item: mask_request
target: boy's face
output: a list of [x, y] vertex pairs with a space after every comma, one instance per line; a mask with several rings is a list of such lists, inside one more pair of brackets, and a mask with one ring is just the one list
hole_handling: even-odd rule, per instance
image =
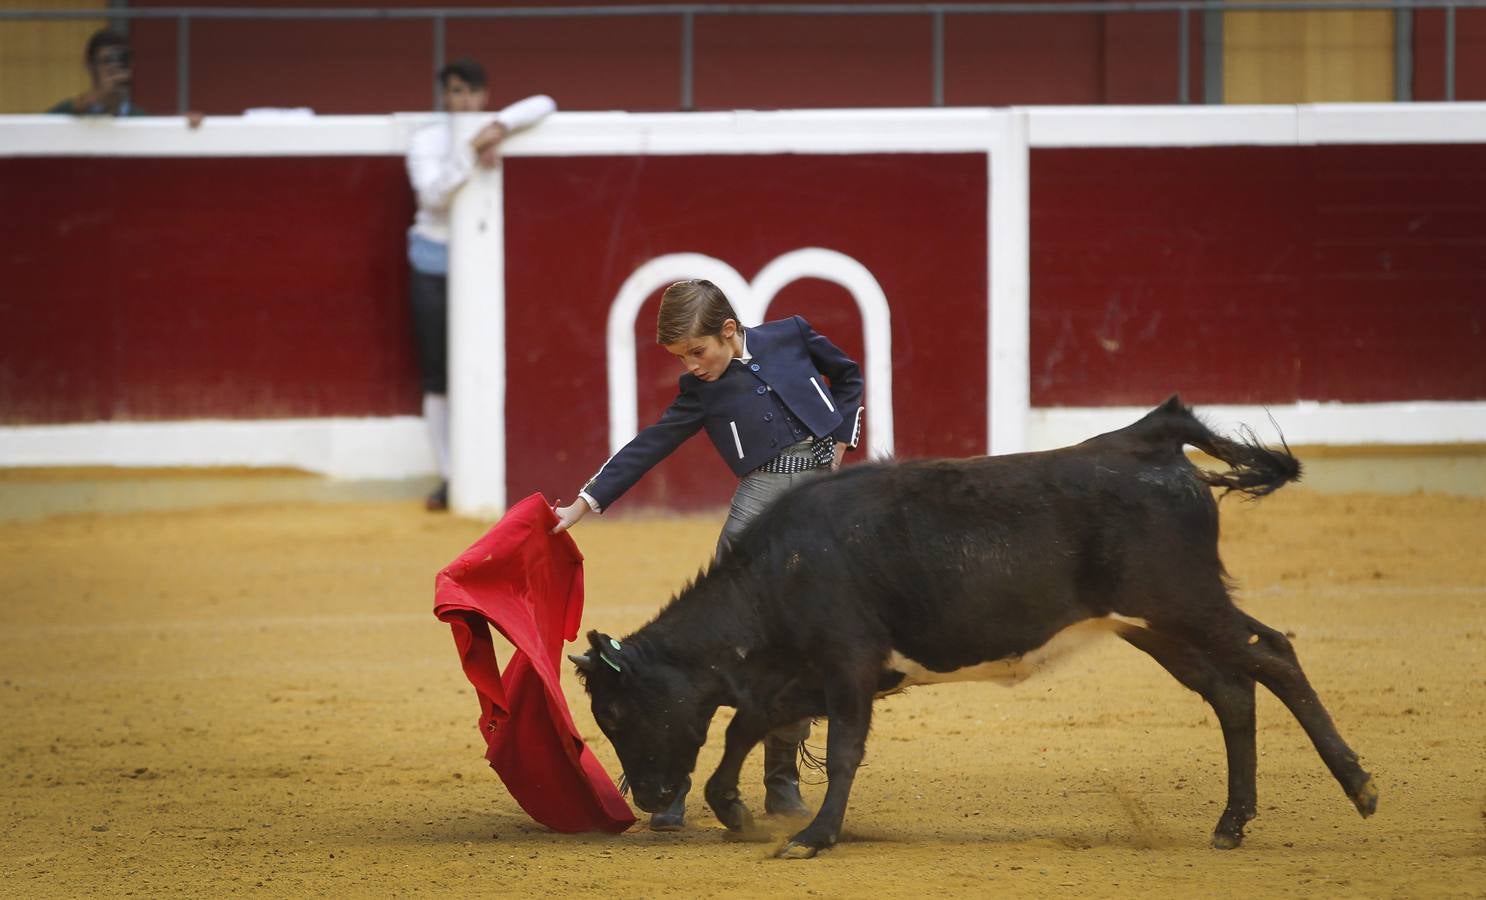
[[704, 382], [714, 381], [722, 375], [740, 348], [736, 322], [730, 319], [725, 322], [721, 336], [710, 336], [694, 337], [664, 345], [665, 349], [679, 360], [686, 370]]
[[478, 112], [484, 109], [487, 98], [486, 89], [475, 87], [454, 74], [446, 76], [443, 87], [444, 109], [449, 112]]

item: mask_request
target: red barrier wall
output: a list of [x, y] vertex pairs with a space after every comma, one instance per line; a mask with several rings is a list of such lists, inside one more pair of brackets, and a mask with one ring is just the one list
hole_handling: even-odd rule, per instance
[[[846, 254], [864, 265], [878, 280], [891, 306], [897, 451], [903, 456], [962, 455], [984, 451], [985, 437], [987, 242], [987, 157], [983, 154], [517, 158], [506, 161], [508, 395], [507, 399], [508, 497], [542, 490], [569, 499], [608, 456], [605, 330], [609, 306], [622, 284], [641, 264], [667, 253], [698, 252], [723, 260], [748, 280], [778, 255], [804, 247], [821, 246]], [[656, 469], [623, 499], [622, 506], [705, 507], [727, 502], [736, 480], [701, 435]], [[832, 283], [810, 278], [784, 288], [770, 307], [768, 319], [799, 313], [860, 362], [864, 362], [861, 320], [848, 292]], [[636, 317], [640, 424], [654, 422], [675, 395], [681, 367], [653, 342], [658, 289]]]
[[1486, 171], [1480, 164], [1484, 147], [1467, 145], [1123, 149], [1041, 149], [1031, 153], [1031, 399], [1034, 406], [1145, 405], [1179, 388], [1190, 403], [1288, 403], [1301, 399], [1363, 402], [1402, 400], [1478, 400], [1486, 397]]
[[[1034, 406], [1148, 405], [1175, 389], [1199, 404], [1486, 400], [1486, 177], [1480, 144], [1035, 150], [1030, 153], [1031, 398]], [[399, 157], [149, 159], [145, 158], [0, 158], [0, 386], [0, 423], [15, 424], [109, 420], [393, 415], [418, 409], [405, 293], [404, 231], [412, 210]], [[784, 251], [821, 245], [853, 256], [876, 276], [892, 304], [897, 448], [902, 456], [981, 452], [985, 435], [986, 157], [976, 154], [814, 156], [512, 158], [507, 161], [509, 496], [574, 490], [607, 455], [604, 327], [609, 302], [635, 267], [662, 254], [689, 251], [718, 256], [749, 278]], [[730, 481], [709, 447], [698, 441], [647, 481], [630, 504], [697, 505], [722, 500]], [[853, 354], [862, 355], [860, 318], [844, 289], [810, 279], [784, 289], [770, 316], [801, 312]], [[652, 344], [653, 297], [637, 318], [641, 422], [652, 421], [674, 393], [679, 368]]]
[[43, 158], [0, 158], [0, 336], [0, 424], [25, 424], [131, 419], [262, 418], [339, 415], [378, 416], [416, 412], [418, 396], [406, 293], [405, 232], [413, 211], [401, 158]]

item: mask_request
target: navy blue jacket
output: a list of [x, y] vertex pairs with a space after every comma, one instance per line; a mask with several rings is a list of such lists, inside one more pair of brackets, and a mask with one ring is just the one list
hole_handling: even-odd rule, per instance
[[688, 372], [680, 377], [678, 395], [656, 424], [649, 426], [611, 457], [582, 489], [604, 509], [693, 434], [703, 427], [726, 464], [740, 477], [775, 458], [786, 446], [811, 437], [832, 436], [854, 449], [860, 436], [864, 382], [858, 364], [798, 316], [745, 329], [749, 363], [734, 359], [719, 379], [705, 383]]

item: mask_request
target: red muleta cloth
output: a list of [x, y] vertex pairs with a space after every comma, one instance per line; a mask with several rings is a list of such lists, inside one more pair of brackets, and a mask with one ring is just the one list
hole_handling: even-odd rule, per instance
[[[559, 668], [563, 644], [576, 638], [583, 606], [582, 556], [569, 534], [548, 534], [558, 520], [542, 494], [533, 494], [512, 507], [487, 533], [437, 575], [434, 614], [451, 627], [465, 673], [475, 687], [481, 707], [479, 727], [488, 745], [487, 759], [522, 808], [535, 820], [559, 832], [624, 831], [637, 821], [617, 788], [578, 734], [561, 690]], [[489, 625], [515, 646], [503, 673], [498, 667]]]

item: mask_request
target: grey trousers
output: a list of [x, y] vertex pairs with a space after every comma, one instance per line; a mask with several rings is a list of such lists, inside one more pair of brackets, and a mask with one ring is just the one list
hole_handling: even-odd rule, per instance
[[[820, 467], [792, 474], [779, 474], [755, 471], [744, 476], [740, 481], [731, 503], [729, 514], [718, 541], [714, 558], [719, 558], [751, 521], [780, 496], [796, 485], [829, 474], [829, 467]], [[779, 727], [770, 732], [769, 738], [792, 745], [800, 743], [809, 738], [812, 720], [806, 719], [799, 722]], [[788, 447], [786, 453], [809, 453], [810, 441]]]
[[[725, 550], [729, 548], [750, 522], [780, 496], [796, 485], [829, 474], [829, 467], [821, 467], [792, 474], [779, 474], [755, 471], [746, 475], [741, 479], [732, 499], [729, 514], [718, 540], [714, 558], [719, 558]], [[801, 443], [788, 448], [786, 452], [794, 451]], [[807, 442], [802, 445], [808, 449]]]

